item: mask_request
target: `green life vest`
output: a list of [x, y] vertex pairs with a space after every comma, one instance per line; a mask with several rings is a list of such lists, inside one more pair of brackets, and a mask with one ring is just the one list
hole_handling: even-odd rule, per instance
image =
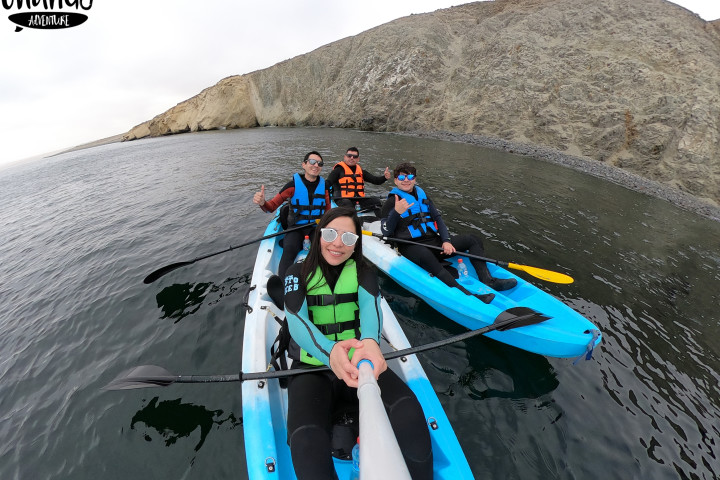
[[[359, 314], [357, 268], [354, 260], [348, 258], [332, 291], [323, 277], [319, 267], [308, 279], [306, 298], [310, 320], [330, 340], [337, 341], [355, 338], [360, 338], [360, 325]], [[320, 361], [301, 348], [301, 362], [312, 365], [323, 365]], [[351, 358], [354, 349], [349, 352]]]

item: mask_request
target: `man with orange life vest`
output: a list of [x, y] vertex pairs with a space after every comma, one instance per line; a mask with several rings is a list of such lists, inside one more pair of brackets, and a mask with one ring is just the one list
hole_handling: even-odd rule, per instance
[[337, 163], [327, 178], [327, 183], [332, 190], [334, 202], [339, 206], [345, 206], [354, 207], [356, 203], [359, 203], [361, 208], [366, 208], [374, 206], [380, 206], [380, 202], [374, 198], [365, 198], [365, 194], [364, 183], [366, 182], [376, 185], [381, 185], [391, 178], [391, 174], [387, 166], [382, 176], [377, 176], [363, 169], [358, 165], [359, 159], [359, 150], [355, 147], [351, 147], [346, 150], [343, 160]]
[[[410, 163], [401, 163], [394, 170], [396, 188], [391, 191], [381, 210], [381, 228], [383, 235], [411, 240], [418, 244], [406, 244], [398, 242], [397, 246], [400, 253], [451, 287], [457, 288], [467, 295], [474, 295], [485, 303], [491, 303], [495, 294], [474, 294], [457, 282], [454, 275], [446, 269], [442, 255], [451, 255], [456, 251], [463, 251], [480, 256], [484, 256], [483, 244], [477, 236], [470, 234], [462, 234], [451, 237], [445, 224], [435, 206], [424, 191], [416, 185], [416, 168]], [[472, 264], [478, 274], [479, 280], [497, 291], [512, 289], [518, 282], [514, 279], [499, 279], [491, 276], [484, 261], [471, 259]], [[443, 248], [442, 252], [419, 245], [424, 244]]]
[[[322, 156], [314, 150], [306, 154], [302, 163], [303, 174], [296, 173], [291, 181], [287, 183], [275, 197], [270, 200], [265, 201], [265, 186], [261, 185], [261, 190], [254, 195], [253, 201], [265, 212], [273, 212], [285, 202], [288, 202], [287, 224], [286, 228], [307, 224], [309, 227], [287, 233], [283, 239], [283, 253], [278, 266], [278, 275], [283, 278], [286, 270], [291, 265], [302, 248], [303, 240], [308, 235], [311, 240], [314, 236], [316, 221], [331, 207], [329, 193], [325, 181], [320, 175], [323, 164]], [[283, 209], [279, 215], [284, 216]]]

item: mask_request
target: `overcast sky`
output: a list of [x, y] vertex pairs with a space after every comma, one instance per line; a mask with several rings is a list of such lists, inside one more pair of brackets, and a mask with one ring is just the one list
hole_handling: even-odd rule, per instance
[[[81, 1], [85, 5], [92, 4], [84, 24], [69, 29], [43, 30], [26, 28], [18, 33], [8, 18], [24, 0], [8, 0], [14, 5], [11, 11], [0, 8], [0, 168], [9, 162], [45, 154], [125, 132], [228, 76], [253, 72], [408, 14], [428, 12], [469, 2], [461, 0], [265, 0], [261, 2], [214, 0], [145, 0]], [[678, 4], [708, 20], [720, 19], [720, 0], [677, 0]]]

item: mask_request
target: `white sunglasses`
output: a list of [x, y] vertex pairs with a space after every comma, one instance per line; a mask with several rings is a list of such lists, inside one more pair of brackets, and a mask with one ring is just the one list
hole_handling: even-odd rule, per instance
[[[338, 232], [332, 228], [321, 228], [321, 238], [326, 242], [330, 243], [336, 240], [338, 236]], [[344, 232], [341, 236], [341, 240], [344, 245], [349, 247], [355, 245], [359, 237], [358, 235], [351, 232]]]

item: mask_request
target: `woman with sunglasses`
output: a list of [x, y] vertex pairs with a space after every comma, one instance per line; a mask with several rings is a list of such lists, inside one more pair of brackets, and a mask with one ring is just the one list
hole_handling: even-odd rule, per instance
[[[416, 169], [411, 163], [401, 163], [393, 170], [396, 188], [391, 191], [381, 211], [381, 227], [383, 235], [410, 240], [436, 247], [442, 247], [442, 251], [427, 248], [421, 245], [398, 243], [397, 247], [400, 253], [439, 279], [448, 286], [457, 288], [467, 295], [474, 295], [485, 303], [491, 303], [495, 294], [474, 294], [458, 283], [454, 276], [444, 267], [446, 263], [441, 255], [450, 255], [459, 250], [479, 256], [485, 256], [482, 242], [477, 236], [470, 234], [463, 234], [450, 237], [448, 230], [437, 209], [424, 190], [416, 185]], [[472, 264], [478, 274], [479, 280], [497, 291], [507, 290], [514, 287], [518, 282], [514, 279], [498, 279], [491, 276], [484, 261], [471, 259]]]
[[332, 436], [334, 419], [348, 411], [357, 411], [358, 362], [365, 358], [372, 362], [384, 404], [410, 472], [414, 479], [431, 479], [433, 466], [430, 438], [421, 406], [410, 388], [387, 366], [379, 347], [382, 324], [379, 289], [376, 274], [362, 260], [361, 223], [352, 208], [338, 207], [327, 212], [321, 219], [318, 226], [320, 234], [313, 239], [309, 253], [304, 261], [290, 266], [285, 277], [285, 311], [292, 340], [288, 351], [293, 361], [292, 368], [311, 368], [326, 364], [332, 370], [293, 376], [288, 383], [288, 440], [297, 479], [336, 479], [331, 453], [334, 441]]
[[253, 202], [266, 212], [273, 212], [287, 200], [287, 221], [285, 221], [285, 213], [281, 209], [281, 223], [285, 229], [306, 224], [309, 227], [287, 233], [283, 239], [283, 253], [279, 263], [278, 274], [282, 279], [287, 269], [291, 265], [302, 248], [305, 236], [314, 237], [316, 221], [331, 207], [329, 194], [325, 181], [320, 175], [323, 164], [322, 156], [314, 150], [306, 154], [301, 165], [304, 174], [296, 173], [291, 181], [287, 183], [275, 197], [268, 201], [265, 200], [265, 188], [262, 184], [260, 191], [254, 195]]

